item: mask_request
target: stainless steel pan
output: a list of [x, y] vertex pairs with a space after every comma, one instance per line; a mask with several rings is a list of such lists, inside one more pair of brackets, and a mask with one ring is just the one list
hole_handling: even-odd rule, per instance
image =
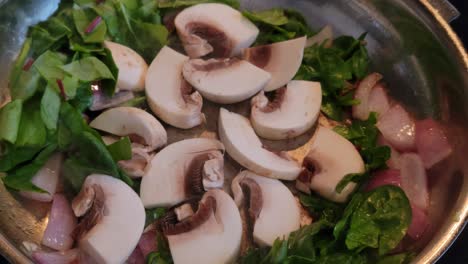
[[[413, 246], [421, 250], [414, 262], [421, 263], [433, 263], [444, 253], [463, 228], [467, 219], [468, 207], [468, 57], [461, 43], [448, 24], [447, 20], [456, 16], [456, 12], [445, 5], [444, 1], [426, 0], [289, 0], [247, 0], [242, 2], [244, 8], [262, 9], [277, 6], [293, 8], [303, 13], [312, 27], [319, 28], [330, 23], [339, 34], [350, 34], [357, 36], [364, 32], [368, 32], [367, 42], [374, 70], [383, 73], [392, 95], [400, 101], [418, 117], [434, 116], [450, 127], [449, 133], [450, 139], [456, 150], [452, 158], [430, 171], [431, 207], [430, 206], [431, 229], [427, 236], [418, 244]], [[14, 263], [29, 263], [28, 259], [20, 250], [22, 241], [39, 241], [47, 222], [47, 205], [26, 201], [9, 192], [0, 183], [0, 252]], [[0, 103], [5, 99], [7, 89], [9, 68], [17, 53], [25, 37], [27, 27], [48, 17], [57, 8], [58, 0], [0, 0]], [[205, 128], [190, 132], [183, 132], [173, 129], [169, 133], [172, 141], [185, 137], [191, 137], [213, 131], [213, 127], [208, 124]]]

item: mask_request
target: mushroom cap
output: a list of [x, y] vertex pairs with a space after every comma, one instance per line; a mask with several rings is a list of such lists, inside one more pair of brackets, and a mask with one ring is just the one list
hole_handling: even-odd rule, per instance
[[234, 262], [239, 253], [242, 235], [242, 223], [240, 215], [235, 203], [229, 195], [222, 190], [214, 189], [204, 194], [202, 201], [206, 200], [209, 197], [213, 197], [216, 201], [216, 208], [205, 222], [191, 231], [175, 235], [168, 235], [167, 237], [174, 263], [211, 264], [226, 263], [230, 263]]
[[188, 198], [185, 189], [185, 177], [191, 161], [196, 157], [203, 153], [207, 153], [220, 151], [224, 151], [224, 147], [222, 143], [217, 140], [202, 138], [196, 138], [179, 141], [168, 146], [155, 155], [151, 161], [150, 168], [143, 177], [140, 188], [140, 196], [143, 203], [146, 208], [162, 206], [171, 206], [181, 202]]
[[290, 190], [280, 181], [276, 179], [267, 178], [253, 173], [249, 171], [241, 171], [234, 179], [232, 183], [232, 188], [237, 206], [243, 205], [243, 193], [239, 183], [246, 178], [254, 180], [260, 188], [262, 199], [262, 205], [260, 213], [255, 221], [253, 232], [255, 242], [261, 246], [272, 246], [274, 242], [277, 238], [283, 239], [288, 237], [290, 233], [300, 228], [301, 217], [299, 206]]
[[300, 38], [274, 43], [274, 44], [252, 47], [244, 50], [243, 57], [250, 62], [270, 73], [272, 77], [271, 79], [264, 89], [266, 91], [272, 91], [282, 87], [294, 78], [301, 65], [303, 57], [303, 54], [306, 42], [306, 36]]
[[143, 139], [144, 139], [146, 145], [152, 150], [162, 147], [167, 143], [167, 134], [164, 128], [158, 120], [152, 115], [141, 109], [133, 107], [116, 107], [108, 110], [102, 113], [91, 122], [90, 126], [96, 129], [118, 136], [137, 135]]
[[203, 100], [201, 96], [198, 92], [191, 92], [191, 86], [183, 79], [182, 72], [182, 68], [185, 62], [188, 61], [188, 57], [181, 54], [166, 46], [160, 50], [160, 51], [149, 67], [146, 79], [146, 93], [149, 106], [155, 114], [165, 122], [173, 126], [184, 129], [188, 129], [199, 125], [203, 122], [204, 117], [201, 111]]
[[145, 80], [148, 66], [144, 59], [140, 55], [130, 48], [126, 46], [116, 43], [109, 41], [104, 42], [105, 47], [110, 50], [113, 58], [116, 65], [119, 70], [117, 81], [117, 88], [123, 90], [139, 91], [143, 91], [145, 84]]
[[301, 168], [297, 162], [291, 159], [285, 154], [282, 155], [269, 151], [263, 147], [262, 143], [255, 133], [248, 119], [240, 115], [221, 108], [219, 119], [219, 135], [221, 140], [225, 146], [226, 150], [233, 159], [243, 166], [254, 172], [267, 177], [288, 180], [295, 180], [301, 171]]
[[320, 83], [305, 81], [292, 81], [288, 83], [287, 87], [280, 90], [276, 90], [278, 101], [269, 102], [267, 98], [262, 91], [252, 99], [251, 119], [252, 125], [256, 133], [261, 137], [274, 140], [278, 140], [296, 137], [304, 133], [313, 126], [320, 112], [322, 98], [321, 87]]
[[184, 45], [185, 50], [191, 58], [197, 58], [212, 53], [216, 57], [231, 57], [240, 54], [242, 49], [249, 47], [256, 39], [259, 32], [258, 28], [237, 10], [225, 4], [213, 3], [197, 4], [185, 9], [178, 14], [175, 19], [175, 24], [178, 34]]
[[137, 194], [130, 187], [120, 180], [111, 176], [94, 174], [87, 177], [82, 188], [98, 185], [102, 188], [105, 198], [104, 206], [105, 206], [104, 214], [99, 222], [90, 230], [84, 236], [79, 242], [79, 247], [83, 251], [98, 263], [123, 263], [130, 255], [136, 246], [143, 232], [145, 221], [145, 210]]
[[184, 78], [203, 95], [203, 97], [211, 101], [222, 104], [228, 104], [240, 102], [249, 98], [260, 91], [270, 79], [271, 75], [267, 72], [246, 61], [234, 58], [230, 59], [211, 59], [206, 61], [199, 59], [190, 60], [184, 64], [183, 71]]
[[365, 170], [364, 163], [361, 156], [352, 143], [329, 128], [319, 126], [316, 131], [309, 152], [305, 158], [309, 160], [316, 166], [314, 175], [311, 178], [310, 185], [311, 189], [328, 199], [337, 202], [345, 202], [350, 194], [357, 185], [351, 182], [343, 189], [341, 193], [337, 193], [335, 189], [337, 185], [347, 174], [356, 173], [363, 173]]

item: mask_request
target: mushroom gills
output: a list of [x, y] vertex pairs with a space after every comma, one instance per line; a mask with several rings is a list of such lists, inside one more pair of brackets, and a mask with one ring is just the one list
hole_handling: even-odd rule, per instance
[[305, 81], [290, 81], [287, 86], [274, 91], [275, 96], [273, 100], [269, 100], [265, 94], [261, 92], [256, 96], [252, 100], [251, 119], [253, 128], [258, 135], [264, 138], [275, 140], [279, 140], [291, 138], [301, 135], [311, 128], [317, 120], [320, 110], [322, 99], [322, 95], [320, 83]]
[[225, 58], [235, 56], [240, 54], [242, 49], [249, 47], [256, 39], [259, 32], [258, 28], [238, 11], [228, 5], [215, 3], [207, 3], [195, 5], [185, 9], [177, 15], [174, 22], [179, 36], [183, 43], [186, 53], [192, 58], [197, 58], [208, 55], [219, 58]]
[[222, 143], [214, 139], [199, 138], [195, 139], [189, 139], [177, 142], [168, 146], [155, 155], [151, 161], [150, 168], [143, 177], [140, 189], [140, 196], [146, 208], [166, 206], [172, 206], [192, 197], [200, 196], [208, 190], [214, 188], [222, 188], [224, 180], [224, 147]]
[[182, 75], [182, 71], [183, 65], [187, 62], [189, 58], [165, 46], [160, 51], [149, 67], [146, 79], [146, 94], [149, 106], [154, 113], [165, 122], [178, 128], [187, 129], [200, 125], [205, 119], [201, 111], [203, 103], [203, 99], [197, 91], [193, 91], [192, 86], [185, 81]]
[[[168, 240], [171, 253], [175, 264], [183, 263], [204, 264], [233, 263], [238, 256], [240, 248], [242, 232], [242, 225], [240, 215], [235, 203], [229, 195], [222, 190], [214, 189], [205, 193], [198, 206], [198, 209], [195, 214], [181, 222], [170, 225], [168, 223], [164, 229]], [[209, 252], [201, 253], [201, 249], [209, 250]]]
[[221, 140], [225, 146], [229, 155], [241, 165], [256, 173], [267, 177], [288, 180], [295, 180], [301, 171], [301, 166], [286, 153], [275, 153], [266, 149], [255, 133], [248, 119], [240, 115], [221, 108], [219, 119], [219, 135]]
[[147, 72], [148, 66], [144, 59], [140, 55], [130, 48], [126, 46], [116, 43], [109, 41], [104, 42], [105, 47], [110, 50], [113, 58], [116, 65], [119, 70], [117, 81], [117, 88], [123, 90], [139, 91], [143, 91], [145, 84], [145, 80]]
[[78, 238], [78, 246], [81, 252], [97, 263], [122, 263], [129, 257], [136, 246], [143, 232], [145, 221], [145, 211], [141, 201], [136, 193], [127, 185], [119, 179], [105, 175], [94, 174], [87, 177], [81, 189], [93, 188], [95, 193], [95, 197], [90, 208], [85, 213], [80, 223], [81, 227], [75, 231]]
[[228, 104], [240, 102], [247, 99], [262, 90], [271, 77], [269, 73], [244, 60], [240, 60], [236, 58], [231, 58], [227, 59], [211, 59], [207, 60], [197, 59], [190, 60], [184, 64], [183, 71], [183, 75], [186, 80], [201, 93], [203, 97], [211, 101], [222, 104]]
[[102, 113], [91, 122], [90, 126], [96, 129], [118, 136], [129, 136], [132, 141], [142, 144], [150, 151], [154, 150], [163, 146], [167, 143], [167, 135], [166, 131], [159, 121], [153, 116], [147, 112], [141, 109], [133, 107], [116, 107], [108, 110]]
[[365, 171], [364, 163], [361, 156], [352, 143], [329, 128], [319, 126], [316, 131], [308, 154], [304, 159], [304, 170], [300, 179], [302, 182], [298, 184], [304, 186], [305, 181], [310, 180], [309, 184], [310, 188], [329, 200], [337, 202], [345, 202], [350, 194], [356, 187], [356, 183], [349, 183], [340, 193], [336, 192], [336, 186], [347, 174], [362, 173]]
[[272, 77], [264, 89], [266, 91], [272, 91], [281, 88], [294, 78], [301, 65], [303, 57], [304, 50], [306, 43], [306, 36], [276, 43], [273, 44], [253, 47], [243, 50], [243, 58], [266, 71], [270, 73]]
[[240, 207], [248, 205], [249, 209], [250, 224], [253, 226], [253, 236], [255, 243], [261, 246], [272, 246], [276, 238], [287, 239], [290, 233], [295, 231], [300, 228], [301, 218], [301, 213], [297, 202], [290, 190], [280, 181], [276, 179], [272, 179], [261, 176], [249, 171], [241, 171], [234, 179], [232, 183], [232, 189], [236, 203]]

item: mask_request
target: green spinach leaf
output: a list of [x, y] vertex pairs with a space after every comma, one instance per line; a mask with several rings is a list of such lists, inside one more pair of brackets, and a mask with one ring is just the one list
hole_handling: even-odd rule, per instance
[[47, 132], [46, 127], [41, 116], [41, 112], [37, 110], [40, 109], [40, 98], [36, 97], [28, 101], [24, 104], [19, 127], [17, 139], [15, 144], [20, 147], [29, 146], [37, 146], [39, 147], [45, 145], [47, 138]]
[[95, 12], [89, 8], [75, 8], [72, 13], [75, 26], [77, 31], [80, 35], [84, 43], [100, 43], [104, 42], [107, 30], [106, 23], [100, 22], [101, 17]]
[[20, 126], [23, 104], [22, 100], [17, 99], [10, 102], [4, 106], [0, 110], [0, 140], [5, 140], [9, 142], [14, 144], [16, 142], [18, 134], [18, 130]]
[[60, 97], [56, 91], [49, 86], [47, 86], [45, 91], [42, 97], [41, 102], [40, 111], [41, 117], [47, 129], [52, 130], [56, 130], [60, 109], [61, 101]]
[[116, 162], [122, 160], [129, 160], [132, 158], [131, 143], [129, 137], [124, 137], [108, 146], [107, 147], [111, 155]]
[[411, 208], [408, 200], [404, 192], [398, 187], [386, 185], [375, 189], [367, 194], [365, 198], [355, 210], [351, 217], [349, 229], [346, 235], [345, 243], [348, 249], [360, 251], [366, 248], [377, 248], [379, 255], [384, 255], [397, 246], [406, 233], [411, 221]]

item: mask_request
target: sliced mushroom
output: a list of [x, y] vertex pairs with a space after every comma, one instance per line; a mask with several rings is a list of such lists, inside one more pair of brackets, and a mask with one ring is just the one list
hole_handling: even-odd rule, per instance
[[304, 182], [309, 181], [310, 188], [329, 200], [337, 202], [345, 202], [350, 194], [357, 185], [353, 183], [348, 184], [340, 193], [336, 192], [336, 186], [346, 175], [354, 173], [363, 173], [365, 170], [363, 160], [353, 144], [346, 139], [329, 128], [319, 126], [316, 131], [314, 137], [310, 150], [304, 160], [304, 170], [301, 174], [300, 180]]
[[220, 138], [230, 156], [240, 164], [245, 167], [259, 174], [267, 177], [288, 180], [295, 180], [301, 171], [299, 164], [293, 160], [284, 152], [275, 153], [264, 148], [260, 140], [255, 133], [248, 119], [240, 115], [221, 108], [218, 125]]
[[[224, 263], [233, 263], [239, 254], [242, 234], [242, 225], [240, 215], [235, 203], [229, 195], [223, 191], [214, 189], [207, 192], [203, 197], [198, 206], [198, 209], [194, 215], [180, 222], [166, 222], [163, 227], [163, 231], [167, 237], [174, 263], [211, 264]], [[201, 249], [209, 250], [202, 254]]]
[[34, 176], [31, 180], [31, 183], [38, 187], [47, 192], [48, 193], [43, 193], [24, 191], [20, 192], [21, 196], [34, 200], [44, 202], [51, 202], [55, 193], [56, 193], [58, 188], [59, 188], [60, 182], [61, 164], [62, 166], [63, 156], [60, 154], [54, 154], [38, 172]]
[[224, 147], [222, 143], [212, 139], [199, 138], [180, 141], [168, 146], [155, 155], [151, 162], [150, 168], [144, 176], [140, 188], [140, 196], [146, 208], [150, 208], [160, 206], [172, 206], [194, 196], [200, 196], [208, 189], [222, 187], [224, 179], [223, 164], [223, 155]]
[[232, 183], [232, 189], [236, 203], [239, 207], [248, 205], [253, 229], [253, 235], [255, 242], [260, 246], [272, 246], [276, 238], [287, 239], [290, 233], [300, 228], [301, 214], [300, 209], [292, 193], [281, 181], [260, 176], [249, 171], [241, 171], [234, 179]]
[[270, 79], [271, 75], [267, 72], [246, 61], [234, 58], [228, 59], [211, 59], [207, 60], [197, 59], [191, 60], [185, 63], [183, 69], [183, 75], [186, 80], [202, 94], [204, 98], [217, 103], [224, 104], [236, 103], [247, 99], [260, 91]]
[[[78, 240], [80, 251], [87, 255], [97, 263], [123, 263], [130, 255], [137, 244], [143, 232], [145, 221], [145, 213], [144, 208], [137, 194], [130, 187], [120, 180], [111, 176], [94, 174], [87, 177], [81, 189], [93, 188], [95, 193], [90, 209], [84, 215], [79, 224], [75, 233]], [[75, 206], [80, 201], [74, 201]], [[86, 199], [82, 202], [89, 203]]]
[[188, 129], [199, 125], [204, 121], [204, 116], [201, 112], [203, 101], [201, 95], [197, 92], [183, 79], [182, 72], [182, 68], [184, 64], [189, 58], [165, 46], [160, 51], [149, 67], [146, 82], [146, 93], [149, 106], [155, 114], [165, 122], [173, 126], [184, 129]]
[[90, 124], [91, 127], [118, 136], [129, 136], [132, 141], [147, 146], [148, 150], [153, 150], [161, 147], [165, 145], [167, 141], [167, 135], [165, 129], [157, 119], [147, 112], [141, 109], [133, 107], [118, 107], [107, 110], [94, 119]]
[[123, 90], [139, 91], [143, 91], [145, 84], [145, 80], [147, 72], [148, 66], [144, 59], [140, 55], [130, 48], [126, 46], [116, 43], [109, 41], [104, 42], [105, 47], [110, 50], [115, 63], [119, 71], [117, 82], [117, 88]]
[[302, 62], [303, 54], [306, 42], [306, 36], [295, 39], [276, 43], [268, 45], [254, 47], [244, 50], [243, 55], [244, 58], [258, 67], [263, 69], [271, 74], [272, 78], [263, 90], [268, 91], [272, 91], [282, 87], [288, 83], [296, 74]]
[[290, 81], [287, 86], [274, 91], [275, 95], [274, 100], [269, 100], [262, 91], [252, 99], [251, 122], [256, 133], [261, 137], [274, 140], [278, 140], [292, 138], [301, 135], [311, 128], [317, 119], [320, 111], [322, 96], [320, 83], [304, 81]]
[[215, 57], [222, 58], [231, 57], [240, 54], [241, 50], [250, 46], [255, 40], [259, 32], [258, 28], [246, 18], [238, 11], [227, 5], [214, 3], [208, 3], [206, 4], [199, 4], [185, 9], [176, 16], [175, 20], [175, 24], [178, 34], [184, 45], [185, 50], [191, 58], [197, 58], [209, 54]]

